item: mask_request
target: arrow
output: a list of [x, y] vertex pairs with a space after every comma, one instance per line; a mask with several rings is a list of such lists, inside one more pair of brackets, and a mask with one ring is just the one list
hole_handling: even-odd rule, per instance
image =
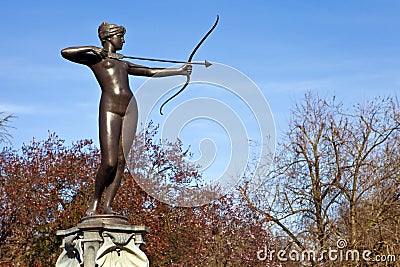
[[211, 66], [213, 64], [206, 60], [203, 62], [191, 62], [174, 60], [160, 59], [150, 58], [138, 57], [130, 56], [126, 56], [122, 54], [118, 53], [108, 53], [108, 57], [110, 58], [119, 59], [127, 58], [131, 59], [149, 61], [161, 62], [174, 63], [178, 63], [196, 65], [203, 65], [207, 68]]

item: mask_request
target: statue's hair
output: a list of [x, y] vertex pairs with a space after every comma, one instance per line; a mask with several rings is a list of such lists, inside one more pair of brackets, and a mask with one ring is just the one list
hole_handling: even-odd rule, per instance
[[117, 24], [110, 24], [106, 22], [102, 22], [98, 29], [98, 35], [100, 40], [103, 41], [112, 36], [117, 34], [121, 34], [124, 35], [126, 31], [125, 27], [116, 25]]

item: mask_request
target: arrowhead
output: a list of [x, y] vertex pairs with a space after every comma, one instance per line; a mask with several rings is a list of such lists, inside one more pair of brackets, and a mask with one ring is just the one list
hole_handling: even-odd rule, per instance
[[213, 63], [211, 63], [206, 60], [205, 59], [205, 63], [204, 63], [206, 68], [210, 67], [212, 64]]

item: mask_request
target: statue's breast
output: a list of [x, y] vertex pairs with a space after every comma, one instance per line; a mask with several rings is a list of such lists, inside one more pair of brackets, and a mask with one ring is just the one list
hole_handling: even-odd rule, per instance
[[114, 60], [110, 59], [107, 59], [103, 61], [103, 67], [107, 69], [113, 68], [115, 65], [115, 64]]

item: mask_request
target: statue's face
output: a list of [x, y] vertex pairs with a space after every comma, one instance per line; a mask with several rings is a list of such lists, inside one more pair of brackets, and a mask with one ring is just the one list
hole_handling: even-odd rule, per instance
[[121, 50], [124, 43], [125, 43], [124, 36], [120, 34], [116, 34], [116, 35], [111, 36], [109, 40], [116, 50]]

